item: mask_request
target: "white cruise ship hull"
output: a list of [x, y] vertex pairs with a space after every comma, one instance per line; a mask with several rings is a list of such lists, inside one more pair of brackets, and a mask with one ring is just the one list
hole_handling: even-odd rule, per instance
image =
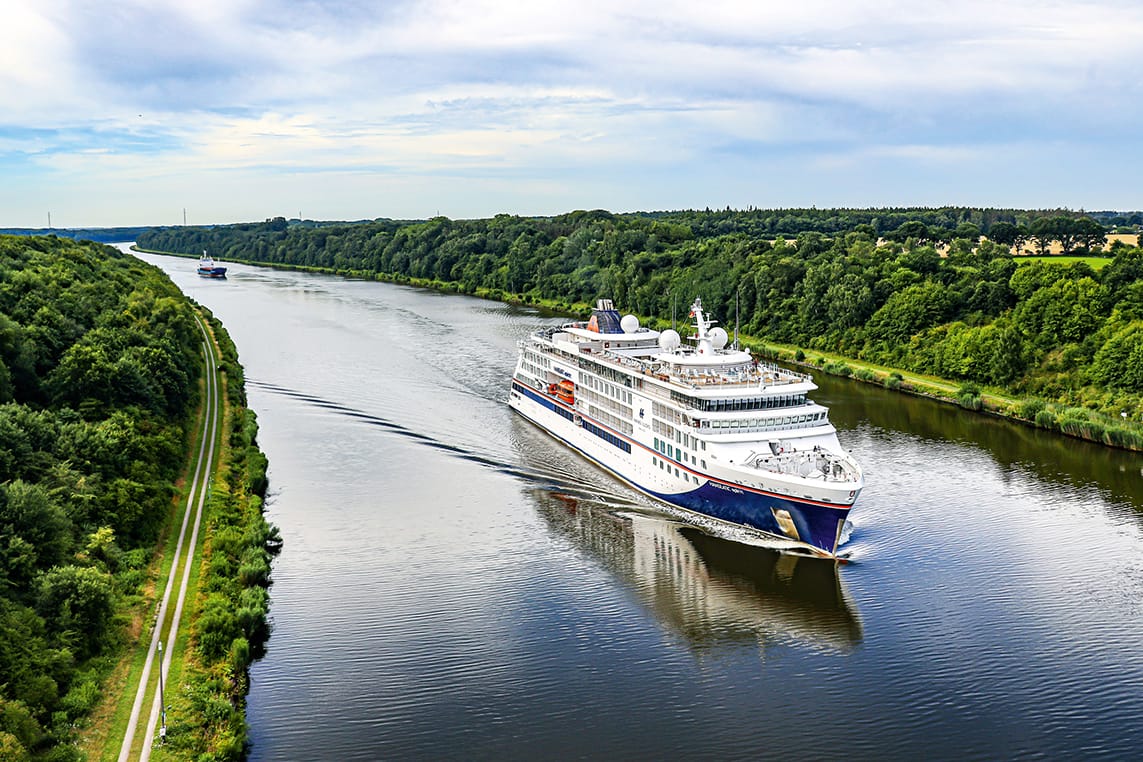
[[835, 558], [844, 523], [859, 490], [846, 483], [819, 483], [759, 470], [692, 456], [672, 457], [680, 453], [665, 454], [648, 428], [637, 426], [629, 436], [609, 427], [553, 396], [513, 379], [509, 403], [513, 409], [590, 460], [607, 469], [642, 492], [667, 503], [729, 525], [746, 527], [801, 546], [815, 554]]

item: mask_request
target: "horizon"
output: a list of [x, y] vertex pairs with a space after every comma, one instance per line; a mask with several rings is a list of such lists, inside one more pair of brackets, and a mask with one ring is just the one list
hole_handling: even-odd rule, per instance
[[97, 7], [75, 0], [20, 1], [6, 14], [0, 94], [13, 107], [0, 117], [0, 228], [42, 229], [177, 226], [226, 224], [264, 220], [479, 219], [505, 214], [543, 218], [585, 208], [632, 215], [647, 210], [970, 207], [1036, 210], [1143, 209], [1138, 124], [1143, 8], [1121, 0], [1043, 4], [1022, 0], [1004, 6], [972, 0], [922, 7], [882, 0], [860, 4], [813, 0], [791, 8], [728, 2], [538, 3], [525, 8], [498, 0], [463, 4], [401, 0], [378, 9], [347, 0], [322, 0], [300, 7], [283, 0], [207, 0], [189, 8], [177, 0], [120, 0]]
[[[527, 219], [548, 219], [581, 212], [595, 212], [600, 211], [617, 216], [666, 215], [682, 213], [712, 214], [729, 212], [733, 214], [759, 212], [799, 211], [813, 209], [820, 211], [846, 210], [857, 211], [912, 211], [940, 209], [963, 209], [1074, 214], [1092, 216], [1143, 214], [1143, 210], [1129, 209], [1107, 209], [1091, 210], [1009, 208], [944, 205], [933, 207], [773, 207], [740, 209], [726, 208], [641, 210], [618, 212], [605, 209], [575, 209], [548, 215], [529, 215], [501, 212], [485, 217], [449, 217], [442, 215], [420, 218], [389, 218], [383, 217], [352, 219], [316, 219], [292, 217], [282, 217], [289, 223], [314, 223], [330, 225], [347, 225], [366, 224], [383, 220], [401, 223], [418, 224], [440, 217], [454, 221], [472, 221], [487, 220], [502, 215]], [[53, 231], [87, 231], [137, 228], [220, 227], [263, 223], [275, 219], [271, 217], [260, 220], [241, 220], [229, 222], [180, 223], [156, 225], [152, 224], [97, 225], [22, 227], [14, 226], [0, 227], [3, 232], [24, 232], [49, 234]]]

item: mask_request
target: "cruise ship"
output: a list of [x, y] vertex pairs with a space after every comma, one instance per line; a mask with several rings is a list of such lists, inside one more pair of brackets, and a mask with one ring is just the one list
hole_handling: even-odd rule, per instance
[[508, 402], [514, 410], [591, 460], [652, 497], [723, 524], [747, 528], [778, 538], [794, 549], [837, 559], [846, 519], [864, 484], [860, 466], [841, 446], [826, 409], [808, 398], [817, 387], [809, 376], [755, 360], [749, 352], [728, 344], [728, 335], [695, 299], [690, 311], [694, 330], [687, 344], [673, 328], [659, 332], [642, 326], [634, 315], [621, 317], [609, 299], [600, 299], [589, 320], [541, 329], [522, 341]]

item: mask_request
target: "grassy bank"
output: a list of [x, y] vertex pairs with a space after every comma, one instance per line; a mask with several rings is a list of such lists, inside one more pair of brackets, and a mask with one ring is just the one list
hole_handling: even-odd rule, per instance
[[[234, 346], [219, 321], [206, 314], [220, 354], [222, 425], [217, 434], [220, 454], [215, 463], [207, 509], [188, 588], [188, 609], [176, 643], [166, 645], [173, 655], [167, 680], [168, 732], [166, 742], [153, 750], [155, 760], [238, 760], [244, 755], [247, 728], [244, 714], [248, 665], [262, 652], [269, 633], [268, 616], [269, 561], [279, 545], [277, 530], [265, 522], [261, 505], [266, 488], [266, 459], [256, 445], [257, 426], [253, 412], [246, 408], [243, 372]], [[136, 687], [147, 657], [147, 649], [134, 646], [148, 641], [157, 605], [167, 584], [187, 489], [185, 478], [177, 485], [177, 494], [144, 585], [118, 616], [125, 634], [124, 646], [116, 662], [109, 659], [104, 677], [104, 699], [94, 710], [83, 731], [79, 748], [85, 758], [110, 762], [117, 758], [129, 720]], [[187, 444], [187, 474], [204, 435], [201, 426]], [[220, 596], [229, 616], [223, 616], [224, 631], [220, 635], [211, 616]], [[153, 687], [146, 697], [144, 707], [151, 706]]]
[[236, 349], [217, 319], [210, 319], [221, 353], [225, 407], [219, 462], [214, 474], [205, 519], [206, 525], [190, 608], [190, 624], [180, 636], [179, 661], [172, 664], [168, 690], [168, 730], [166, 742], [152, 754], [155, 760], [238, 760], [244, 756], [247, 736], [245, 701], [249, 686], [248, 669], [252, 662], [263, 654], [270, 631], [268, 616], [271, 559], [280, 547], [279, 531], [264, 519], [263, 503], [267, 487], [267, 460], [256, 444], [257, 424], [254, 412], [246, 407], [243, 376]]

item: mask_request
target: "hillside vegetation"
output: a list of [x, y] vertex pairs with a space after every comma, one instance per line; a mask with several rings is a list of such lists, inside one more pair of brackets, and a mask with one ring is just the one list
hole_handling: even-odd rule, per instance
[[1017, 263], [1009, 247], [1033, 237], [1040, 249], [1065, 236], [1069, 255], [1102, 246], [1102, 227], [1089, 217], [1064, 213], [945, 208], [906, 210], [758, 210], [615, 215], [604, 211], [578, 212], [551, 218], [498, 217], [482, 220], [378, 221], [338, 226], [298, 226], [279, 218], [260, 223], [211, 228], [172, 228], [139, 236], [141, 248], [197, 255], [204, 249], [221, 258], [325, 269], [361, 276], [413, 282], [498, 298], [516, 298], [567, 310], [605, 295], [639, 315], [667, 321], [697, 295], [730, 327], [738, 314], [742, 332], [767, 340], [824, 351], [964, 383], [965, 406], [979, 406], [980, 385], [1001, 389], [1026, 401], [1007, 412], [1051, 428], [1113, 444], [1139, 447], [1143, 440], [1130, 423], [1143, 417], [1143, 250], [1113, 245], [1110, 262], [1098, 271], [1083, 261]]
[[190, 305], [162, 272], [112, 248], [50, 237], [19, 238], [0, 235], [0, 759], [70, 759], [78, 754], [71, 745], [73, 728], [100, 699], [100, 683], [109, 666], [106, 655], [125, 639], [124, 611], [139, 595], [158, 535], [170, 509], [174, 483], [184, 462], [188, 420], [197, 397], [201, 337]]
[[[122, 685], [121, 658], [130, 661], [135, 640], [147, 642], [145, 616], [154, 593], [155, 551], [172, 511], [177, 481], [186, 465], [203, 369], [202, 338], [192, 305], [160, 270], [114, 248], [58, 238], [0, 236], [0, 760], [68, 760], [116, 754], [124, 729], [89, 717], [135, 695]], [[228, 414], [222, 456], [214, 474], [197, 595], [191, 607], [191, 650], [177, 661], [184, 677], [170, 688], [168, 702], [176, 708], [167, 755], [178, 759], [238, 760], [244, 752], [246, 725], [243, 711], [250, 663], [262, 653], [270, 630], [267, 618], [271, 558], [281, 540], [262, 515], [267, 462], [255, 443], [257, 423], [247, 408], [238, 353], [221, 325], [211, 317], [211, 329], [220, 346]]]

